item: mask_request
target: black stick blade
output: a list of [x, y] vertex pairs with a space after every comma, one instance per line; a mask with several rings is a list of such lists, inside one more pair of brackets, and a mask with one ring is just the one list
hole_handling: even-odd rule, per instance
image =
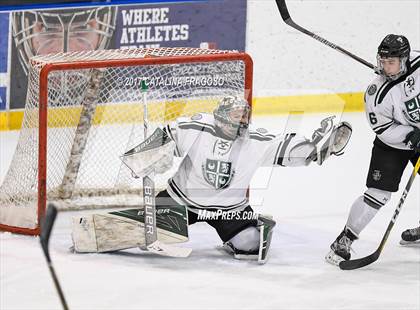
[[343, 270], [352, 270], [361, 268], [366, 266], [376, 261], [379, 257], [380, 251], [375, 251], [375, 252], [365, 257], [357, 259], [339, 262], [339, 268]]
[[50, 260], [48, 245], [52, 229], [57, 215], [57, 211], [56, 207], [52, 204], [48, 204], [48, 206], [45, 218], [42, 223], [41, 228], [40, 242], [47, 259], [48, 263]]

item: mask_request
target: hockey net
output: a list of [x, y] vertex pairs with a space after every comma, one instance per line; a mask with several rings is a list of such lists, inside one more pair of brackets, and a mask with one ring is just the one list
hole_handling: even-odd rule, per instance
[[[252, 59], [246, 54], [233, 51], [211, 50], [192, 48], [158, 48], [154, 49], [138, 49], [110, 50], [64, 53], [36, 57], [31, 59], [26, 103], [24, 117], [16, 150], [8, 171], [0, 188], [0, 229], [29, 234], [40, 234], [39, 224], [45, 212], [47, 201], [57, 201], [63, 208], [118, 207], [137, 205], [141, 202], [141, 179], [133, 178], [130, 171], [120, 160], [121, 155], [144, 140], [143, 119], [145, 102], [148, 108], [149, 134], [156, 128], [181, 116], [191, 116], [197, 113], [211, 113], [220, 99], [226, 95], [242, 95], [251, 103], [252, 93]], [[156, 177], [157, 188], [164, 189], [167, 179], [175, 168], [164, 175]], [[142, 84], [148, 87], [142, 91]]]

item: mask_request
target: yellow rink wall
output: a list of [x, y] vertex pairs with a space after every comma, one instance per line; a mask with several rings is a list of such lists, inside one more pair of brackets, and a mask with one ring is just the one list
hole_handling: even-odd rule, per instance
[[357, 93], [326, 94], [316, 95], [300, 95], [292, 96], [270, 97], [259, 97], [254, 99], [253, 104], [253, 115], [258, 116], [262, 116], [283, 114], [287, 114], [291, 112], [296, 111], [307, 113], [317, 113], [340, 112], [360, 112], [364, 111], [364, 103], [362, 91]]
[[[364, 111], [363, 93], [360, 92], [356, 93], [349, 93], [310, 95], [283, 96], [267, 97], [258, 97], [253, 99], [253, 116], [263, 116], [287, 114], [291, 112], [316, 113], [341, 112], [360, 112]], [[20, 130], [23, 118], [23, 109], [9, 112], [0, 112], [0, 131], [11, 130]], [[50, 111], [49, 120], [54, 120], [57, 113], [57, 118], [64, 119], [58, 115], [67, 115], [69, 119], [74, 119], [76, 114], [73, 107], [64, 109], [55, 109]], [[95, 118], [99, 118], [103, 120], [103, 113], [99, 105]], [[126, 115], [134, 115], [130, 110], [133, 107], [126, 106], [127, 111]], [[118, 106], [119, 114], [125, 106]], [[53, 122], [51, 126], [55, 127], [62, 126]], [[124, 120], [128, 123], [134, 121], [130, 118]], [[108, 109], [106, 114], [110, 115]], [[139, 115], [136, 111], [135, 115]], [[70, 121], [72, 124], [74, 121]]]

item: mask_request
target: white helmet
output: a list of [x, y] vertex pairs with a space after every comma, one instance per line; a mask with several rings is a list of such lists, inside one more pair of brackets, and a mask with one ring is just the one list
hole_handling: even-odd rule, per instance
[[237, 96], [226, 96], [221, 99], [217, 108], [213, 112], [216, 127], [220, 129], [224, 135], [231, 139], [234, 139], [242, 135], [247, 131], [249, 123], [249, 117], [250, 107], [247, 100], [241, 97]]

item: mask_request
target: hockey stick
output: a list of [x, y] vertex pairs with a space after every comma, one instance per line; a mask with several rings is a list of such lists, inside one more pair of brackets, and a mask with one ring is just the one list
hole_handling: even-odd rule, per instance
[[350, 57], [368, 67], [372, 69], [376, 72], [376, 67], [372, 64], [357, 56], [351, 53], [337, 45], [323, 38], [304, 28], [295, 23], [291, 18], [287, 8], [285, 0], [276, 0], [277, 5], [280, 13], [285, 23], [299, 31], [326, 45]]
[[383, 237], [379, 246], [375, 252], [365, 257], [357, 259], [345, 261], [340, 262], [339, 265], [340, 269], [345, 270], [351, 270], [360, 268], [368, 265], [374, 262], [378, 259], [387, 240], [391, 230], [393, 227], [403, 205], [410, 189], [419, 170], [420, 166], [420, 157], [419, 157], [408, 182], [401, 197]]
[[41, 246], [49, 268], [50, 273], [53, 279], [54, 284], [58, 293], [60, 300], [64, 310], [68, 310], [67, 302], [66, 301], [62, 290], [60, 284], [56, 275], [55, 270], [50, 257], [49, 250], [49, 240], [51, 233], [57, 214], [57, 209], [53, 204], [49, 204], [46, 215], [44, 221], [42, 226], [41, 224], [42, 232], [41, 230], [40, 240]]
[[[178, 257], [188, 257], [192, 250], [188, 248], [176, 247], [165, 244], [157, 240], [156, 212], [155, 193], [154, 172], [152, 170], [149, 174], [143, 177], [143, 185], [144, 211], [144, 219], [145, 241], [146, 249], [150, 252], [163, 256]], [[141, 89], [143, 98], [143, 115], [144, 135], [144, 139], [146, 139], [148, 135], [148, 129], [149, 125], [148, 120], [147, 92], [148, 88], [144, 81], [141, 82]]]

